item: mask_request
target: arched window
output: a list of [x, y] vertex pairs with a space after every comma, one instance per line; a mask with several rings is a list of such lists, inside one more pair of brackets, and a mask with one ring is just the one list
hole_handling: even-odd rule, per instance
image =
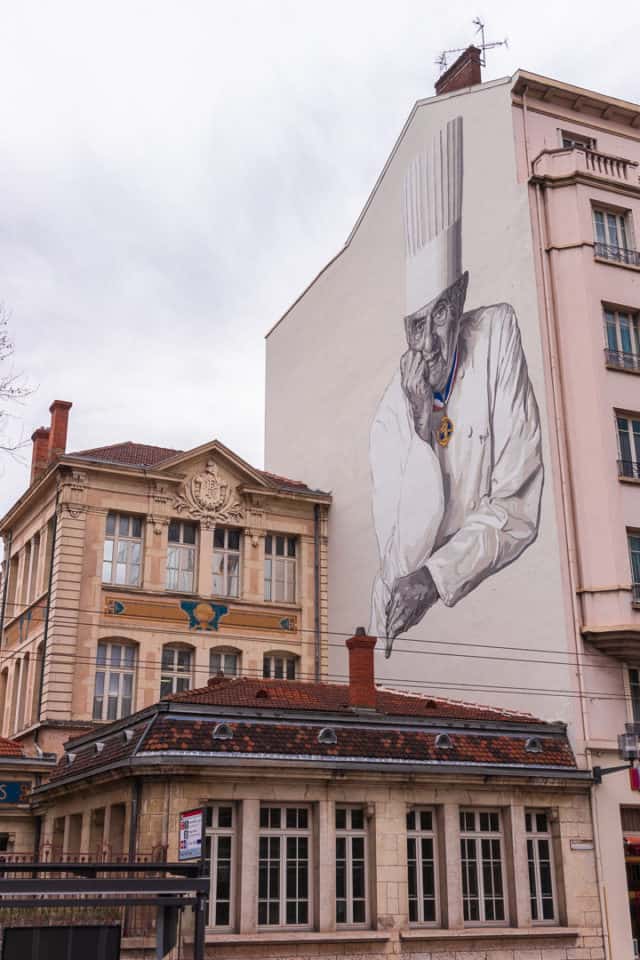
[[298, 657], [291, 653], [279, 651], [264, 653], [263, 662], [263, 678], [295, 680], [298, 674]]
[[193, 675], [193, 648], [183, 645], [165, 645], [162, 649], [160, 692], [160, 698], [189, 689], [192, 685]]
[[240, 650], [230, 647], [218, 647], [210, 649], [210, 664], [209, 669], [211, 677], [221, 674], [232, 677], [239, 676], [241, 663], [241, 654]]
[[93, 719], [100, 721], [112, 721], [126, 716], [134, 710], [134, 693], [137, 652], [135, 644], [123, 639], [105, 639], [98, 642], [96, 654], [96, 666], [93, 711]]

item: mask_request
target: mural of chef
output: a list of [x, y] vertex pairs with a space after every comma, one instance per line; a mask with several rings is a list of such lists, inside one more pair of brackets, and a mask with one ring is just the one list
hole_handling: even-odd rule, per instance
[[451, 608], [487, 578], [517, 559], [537, 537], [543, 479], [539, 416], [513, 307], [504, 303], [464, 311], [469, 274], [462, 271], [463, 122], [459, 116], [446, 124], [407, 166], [403, 192], [406, 280], [405, 334], [408, 347], [376, 411], [370, 434], [370, 460], [373, 514], [381, 564], [373, 585], [370, 633], [386, 638], [386, 656], [390, 656], [394, 639], [418, 623], [438, 600]]

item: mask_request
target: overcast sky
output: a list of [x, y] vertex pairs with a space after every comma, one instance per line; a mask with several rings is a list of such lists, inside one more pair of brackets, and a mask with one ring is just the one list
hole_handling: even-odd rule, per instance
[[[68, 450], [130, 440], [187, 449], [216, 436], [258, 467], [262, 464], [264, 334], [326, 261], [342, 246], [415, 100], [432, 94], [438, 52], [473, 40], [472, 18], [479, 13], [486, 19], [488, 40], [509, 37], [509, 48], [489, 52], [485, 80], [505, 76], [520, 67], [640, 102], [637, 47], [640, 16], [636, 2], [605, 8], [601, 2], [542, 0], [533, 5], [484, 0], [481, 7], [458, 0], [444, 4], [417, 0], [249, 0], [57, 1], [3, 0], [2, 7], [0, 194], [0, 298], [11, 312], [17, 364], [38, 389], [10, 425], [14, 438], [48, 422], [51, 399], [72, 400]], [[29, 448], [21, 464], [0, 456], [0, 514], [4, 512], [28, 484]]]

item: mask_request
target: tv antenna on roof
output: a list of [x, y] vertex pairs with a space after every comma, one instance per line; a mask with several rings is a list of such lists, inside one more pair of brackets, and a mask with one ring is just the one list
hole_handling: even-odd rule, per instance
[[[478, 16], [473, 19], [472, 23], [476, 28], [476, 36], [479, 32], [481, 42], [474, 44], [480, 51], [480, 62], [481, 66], [486, 67], [486, 51], [492, 49], [503, 46], [508, 48], [508, 37], [501, 41], [487, 42], [485, 36], [485, 25], [481, 18]], [[435, 62], [439, 67], [441, 73], [447, 69], [448, 65], [448, 57], [453, 54], [458, 54], [464, 52], [467, 48], [444, 49], [437, 58]]]

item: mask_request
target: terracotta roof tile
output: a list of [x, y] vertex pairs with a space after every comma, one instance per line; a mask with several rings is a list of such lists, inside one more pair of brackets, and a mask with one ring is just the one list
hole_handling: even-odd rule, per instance
[[[284, 681], [249, 678], [230, 678], [216, 677], [211, 685], [172, 695], [169, 699], [177, 702], [219, 706], [260, 707], [275, 709], [294, 709], [300, 711], [331, 712], [350, 711], [348, 684], [317, 683], [298, 681]], [[376, 712], [383, 715], [432, 718], [513, 721], [525, 723], [536, 723], [541, 722], [529, 714], [513, 712], [501, 709], [391, 690], [378, 687], [376, 691]], [[267, 697], [256, 695], [261, 691], [266, 691]]]
[[358, 726], [333, 726], [337, 736], [336, 745], [321, 744], [317, 739], [322, 725], [225, 721], [234, 733], [231, 739], [213, 740], [212, 735], [216, 721], [191, 719], [184, 720], [165, 715], [157, 717], [144, 744], [144, 752], [175, 751], [227, 754], [261, 754], [302, 757], [306, 755], [340, 759], [354, 759], [359, 758], [409, 761], [431, 761], [452, 763], [511, 764], [531, 766], [576, 767], [575, 760], [566, 738], [559, 736], [537, 736], [541, 746], [539, 753], [525, 750], [526, 736], [503, 733], [468, 734], [448, 731], [451, 747], [446, 750], [435, 748], [437, 732], [417, 730]]
[[[128, 441], [84, 450], [67, 453], [68, 457], [90, 460], [97, 462], [119, 464], [143, 468], [157, 466], [169, 459], [186, 451]], [[253, 468], [271, 485], [280, 488], [290, 488], [309, 491], [310, 489], [304, 482], [280, 476], [257, 468]]]
[[[133, 755], [148, 725], [149, 720], [131, 728], [132, 732], [131, 738], [127, 739], [122, 728], [113, 734], [109, 733], [108, 728], [103, 728], [105, 738], [94, 740], [88, 745], [63, 755], [49, 777], [49, 782], [54, 782], [68, 777], [90, 772], [106, 765], [113, 764], [126, 759]], [[104, 747], [99, 753], [96, 749], [96, 742], [104, 742]], [[73, 762], [69, 762], [69, 753], [74, 754]]]
[[22, 746], [16, 742], [0, 736], [0, 757], [16, 757], [21, 758], [25, 756]]
[[68, 453], [67, 456], [76, 458], [85, 459], [108, 463], [117, 463], [125, 465], [144, 467], [154, 466], [182, 452], [174, 449], [127, 441], [122, 443], [114, 444], [86, 450]]

